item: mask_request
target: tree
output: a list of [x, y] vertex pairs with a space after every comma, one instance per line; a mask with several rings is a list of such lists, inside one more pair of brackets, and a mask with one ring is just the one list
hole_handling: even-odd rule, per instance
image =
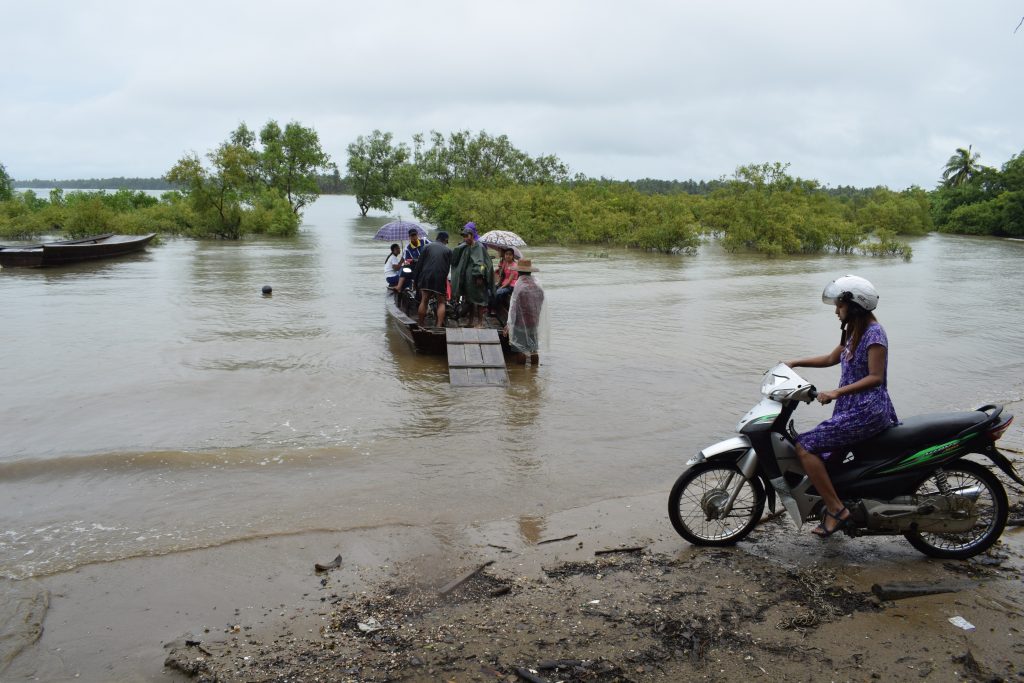
[[242, 203], [247, 182], [247, 169], [248, 152], [245, 147], [236, 143], [226, 142], [207, 155], [213, 168], [208, 170], [194, 152], [183, 157], [165, 176], [168, 181], [181, 187], [197, 214], [204, 220], [203, 231], [224, 239], [240, 239], [242, 232]]
[[294, 213], [299, 215], [303, 207], [314, 201], [319, 195], [318, 176], [337, 168], [321, 147], [318, 135], [315, 130], [303, 126], [296, 122], [289, 122], [282, 131], [276, 121], [270, 120], [261, 131], [259, 139], [264, 149], [257, 156], [260, 176], [266, 185], [280, 191], [290, 204]]
[[361, 213], [364, 217], [371, 208], [390, 213], [393, 207], [393, 199], [401, 194], [405, 174], [403, 168], [409, 158], [409, 149], [405, 144], [392, 145], [392, 133], [383, 133], [379, 130], [374, 130], [368, 137], [360, 136], [348, 146], [348, 156], [347, 167], [352, 191], [355, 195]]
[[238, 239], [245, 233], [293, 234], [299, 226], [302, 208], [319, 196], [319, 172], [332, 170], [334, 166], [321, 148], [316, 131], [291, 122], [283, 129], [272, 119], [261, 130], [258, 147], [256, 134], [243, 122], [229, 136], [228, 140], [206, 156], [210, 164], [208, 169], [194, 152], [183, 157], [164, 177], [168, 181], [178, 186], [200, 224], [191, 226], [191, 231], [199, 236], [209, 235], [227, 239]]
[[8, 174], [3, 164], [0, 162], [0, 201], [7, 201], [13, 198], [13, 179]]
[[973, 152], [970, 144], [967, 149], [957, 148], [955, 153], [947, 161], [942, 175], [944, 184], [948, 187], [956, 187], [964, 184], [971, 180], [983, 167], [977, 162], [981, 155]]
[[416, 202], [415, 215], [437, 225], [436, 214], [446, 194], [456, 188], [473, 189], [497, 189], [515, 185], [540, 185], [561, 183], [568, 180], [568, 169], [557, 157], [550, 155], [533, 158], [513, 146], [505, 134], [494, 138], [483, 131], [473, 135], [469, 130], [452, 133], [447, 137], [436, 131], [431, 132], [429, 148], [421, 135], [414, 136], [414, 150], [415, 184], [410, 197]]
[[443, 190], [453, 185], [472, 188], [505, 186], [511, 184], [540, 184], [562, 182], [568, 180], [568, 169], [557, 157], [550, 155], [533, 158], [513, 146], [506, 135], [494, 137], [483, 131], [474, 136], [469, 130], [453, 132], [446, 138], [439, 132], [431, 131], [431, 147], [425, 148], [423, 136], [415, 136], [415, 162], [423, 188], [430, 191], [438, 187]]

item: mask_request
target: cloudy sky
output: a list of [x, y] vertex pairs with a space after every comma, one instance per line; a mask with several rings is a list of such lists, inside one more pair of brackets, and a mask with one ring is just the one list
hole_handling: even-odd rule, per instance
[[998, 166], [1024, 149], [1024, 26], [1024, 3], [1018, 0], [806, 2], [642, 0], [512, 0], [235, 1], [41, 0], [0, 5], [0, 39], [6, 64], [0, 76], [0, 161], [15, 179], [162, 175], [187, 151], [207, 152], [242, 121], [257, 129], [269, 119], [298, 122], [316, 129], [326, 150], [343, 169], [349, 142], [378, 128], [408, 143], [416, 132], [470, 130], [504, 135], [531, 155], [556, 154], [577, 173], [616, 178], [712, 179], [731, 175], [741, 163], [790, 162], [790, 173], [832, 185], [935, 186], [944, 163], [957, 147], [972, 145], [983, 163]]

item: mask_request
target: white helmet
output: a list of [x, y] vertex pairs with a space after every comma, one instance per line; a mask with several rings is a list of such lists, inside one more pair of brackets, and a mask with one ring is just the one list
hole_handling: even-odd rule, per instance
[[869, 281], [861, 277], [853, 275], [847, 275], [833, 281], [826, 286], [822, 294], [822, 302], [831, 305], [836, 305], [843, 301], [853, 301], [869, 312], [877, 307], [879, 296], [877, 291]]

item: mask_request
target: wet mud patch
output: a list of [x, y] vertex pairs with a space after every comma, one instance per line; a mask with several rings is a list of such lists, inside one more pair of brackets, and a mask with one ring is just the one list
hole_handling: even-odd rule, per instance
[[[831, 660], [803, 642], [816, 626], [860, 611], [878, 609], [870, 596], [837, 584], [834, 573], [780, 568], [734, 548], [676, 556], [633, 553], [555, 564], [533, 578], [516, 576], [510, 567], [490, 566], [443, 595], [436, 586], [418, 584], [412, 576], [382, 583], [371, 592], [333, 597], [316, 616], [320, 627], [300, 640], [293, 626], [276, 637], [248, 635], [228, 642], [173, 644], [166, 665], [201, 681], [285, 680], [420, 681], [437, 680], [526, 681], [620, 681], [677, 680], [697, 674], [715, 681], [781, 671], [797, 662], [831, 666]], [[778, 625], [786, 616], [815, 615], [785, 631]]]

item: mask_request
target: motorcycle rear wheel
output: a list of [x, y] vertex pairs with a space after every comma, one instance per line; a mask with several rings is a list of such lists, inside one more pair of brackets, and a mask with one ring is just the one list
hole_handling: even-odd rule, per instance
[[[987, 468], [977, 463], [963, 460], [944, 468], [948, 484], [954, 490], [980, 487], [980, 492], [972, 510], [978, 514], [977, 523], [968, 532], [948, 533], [939, 533], [916, 531], [905, 532], [904, 536], [913, 547], [931, 557], [946, 559], [965, 559], [982, 553], [994, 544], [1004, 530], [1008, 515], [1008, 504], [1006, 492], [998, 478]], [[919, 497], [930, 497], [939, 495], [935, 476], [924, 481], [914, 494]]]
[[734, 544], [748, 535], [758, 523], [763, 513], [765, 502], [765, 492], [760, 480], [755, 478], [743, 482], [735, 502], [728, 515], [722, 517], [721, 512], [737, 482], [742, 479], [742, 474], [734, 465], [723, 462], [705, 462], [690, 468], [679, 477], [672, 488], [669, 499], [669, 517], [676, 532], [691, 544], [703, 546], [725, 546]]

